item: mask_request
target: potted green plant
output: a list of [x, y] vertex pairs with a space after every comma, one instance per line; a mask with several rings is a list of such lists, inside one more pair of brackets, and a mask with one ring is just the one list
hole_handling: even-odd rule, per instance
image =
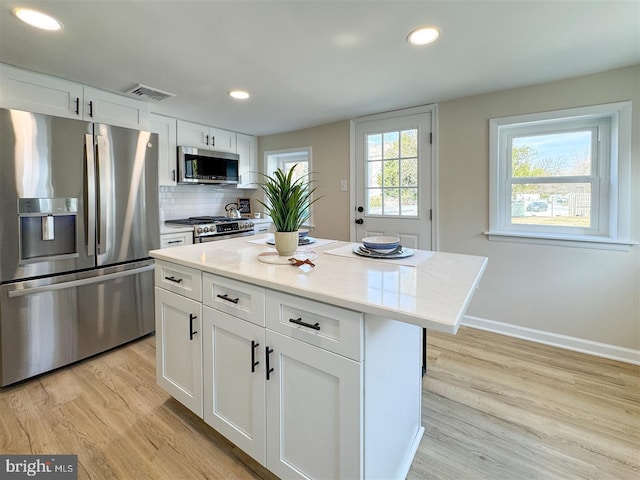
[[278, 168], [272, 175], [260, 174], [264, 181], [259, 184], [264, 193], [264, 202], [258, 199], [259, 203], [263, 205], [265, 213], [271, 217], [274, 225], [275, 248], [281, 256], [293, 255], [298, 245], [298, 230], [310, 216], [310, 205], [320, 198], [312, 198], [317, 187], [312, 185], [313, 181], [310, 173], [295, 178], [294, 173], [297, 163], [286, 173]]

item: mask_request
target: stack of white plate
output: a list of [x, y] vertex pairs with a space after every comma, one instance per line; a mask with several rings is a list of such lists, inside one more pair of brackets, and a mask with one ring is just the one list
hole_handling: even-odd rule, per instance
[[381, 254], [389, 254], [397, 250], [400, 246], [400, 239], [396, 237], [386, 236], [373, 236], [371, 237], [366, 237], [362, 239], [362, 245], [368, 250], [374, 253]]

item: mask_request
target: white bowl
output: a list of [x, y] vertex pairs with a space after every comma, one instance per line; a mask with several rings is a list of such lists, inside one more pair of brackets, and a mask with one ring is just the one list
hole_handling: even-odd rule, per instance
[[400, 239], [396, 237], [388, 236], [374, 236], [370, 237], [366, 237], [362, 239], [362, 243], [366, 248], [376, 250], [388, 250], [396, 248], [400, 243]]

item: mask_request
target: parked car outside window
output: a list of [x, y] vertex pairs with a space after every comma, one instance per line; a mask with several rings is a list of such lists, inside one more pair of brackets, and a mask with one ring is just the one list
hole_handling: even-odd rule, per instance
[[538, 201], [529, 204], [526, 208], [527, 211], [534, 212], [545, 212], [548, 210], [548, 206], [546, 202]]

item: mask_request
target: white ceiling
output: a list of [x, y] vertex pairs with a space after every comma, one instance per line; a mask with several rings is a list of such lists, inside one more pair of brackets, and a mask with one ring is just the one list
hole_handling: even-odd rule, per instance
[[[255, 135], [289, 131], [364, 115], [597, 72], [640, 63], [640, 0], [566, 0], [544, 1], [509, 0], [429, 1], [326, 0], [256, 1], [129, 0], [0, 0], [0, 62], [68, 79], [115, 92], [124, 92], [139, 83], [177, 94], [175, 98], [153, 103], [151, 110]], [[33, 6], [60, 19], [65, 28], [57, 33], [38, 31], [21, 23], [10, 12], [14, 6]], [[441, 38], [431, 46], [413, 47], [404, 41], [410, 29], [429, 24], [441, 29]], [[253, 97], [244, 103], [230, 99], [226, 93], [235, 87], [249, 90]]]

